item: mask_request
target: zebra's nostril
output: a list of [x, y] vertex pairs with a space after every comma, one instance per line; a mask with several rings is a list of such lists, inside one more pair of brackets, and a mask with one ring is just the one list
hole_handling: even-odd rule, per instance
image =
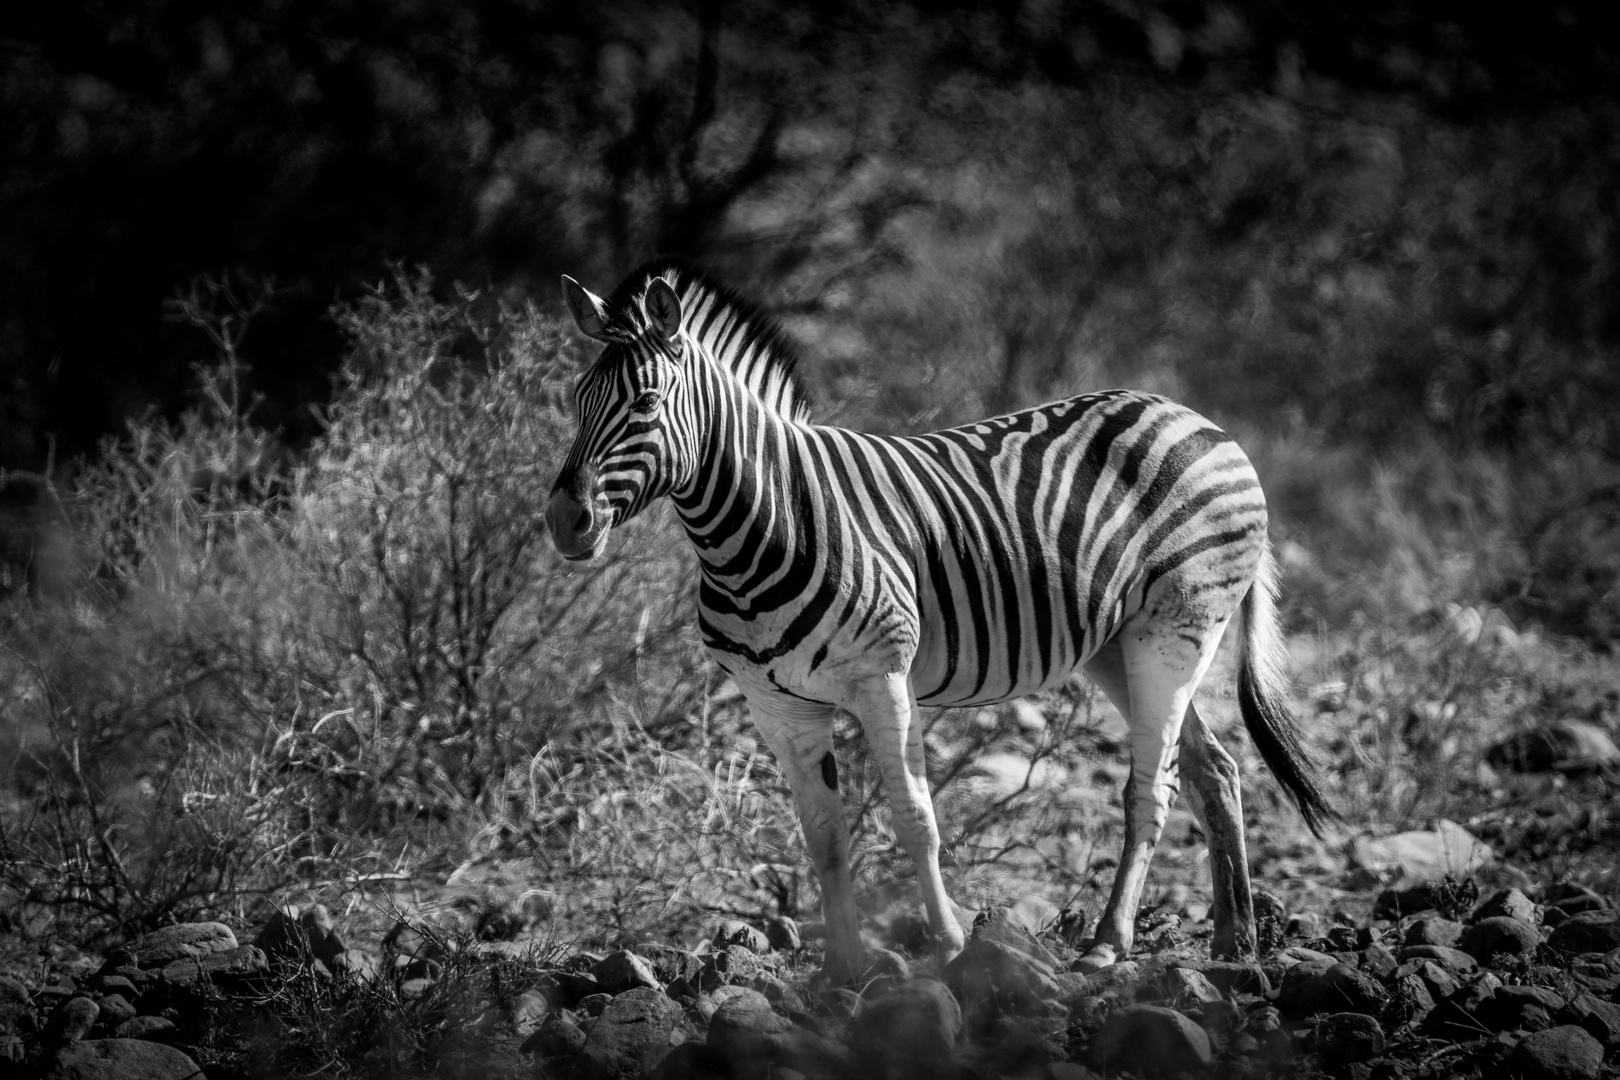
[[590, 528], [592, 516], [589, 507], [582, 507], [574, 522], [573, 526], [576, 533], [582, 533]]

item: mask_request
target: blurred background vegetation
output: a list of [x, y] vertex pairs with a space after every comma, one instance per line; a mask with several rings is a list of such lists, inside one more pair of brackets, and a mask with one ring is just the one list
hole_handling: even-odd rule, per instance
[[[237, 895], [244, 873], [372, 873], [436, 844], [466, 855], [528, 844], [547, 854], [546, 881], [594, 875], [612, 917], [763, 896], [800, 911], [797, 843], [775, 773], [691, 640], [682, 553], [657, 515], [590, 573], [559, 566], [533, 519], [569, 430], [565, 387], [577, 346], [548, 317], [561, 271], [601, 291], [655, 252], [691, 257], [760, 301], [798, 341], [817, 419], [875, 430], [919, 431], [1106, 385], [1142, 386], [1183, 400], [1232, 430], [1256, 459], [1272, 501], [1301, 673], [1341, 725], [1329, 752], [1374, 778], [1351, 794], [1356, 811], [1394, 821], [1436, 809], [1461, 761], [1501, 729], [1571, 712], [1615, 721], [1600, 665], [1620, 635], [1620, 50], [1596, 4], [1053, 2], [1003, 4], [280, 0], [233, 6], [143, 0], [25, 5], [0, 19], [0, 468], [49, 475], [0, 483], [1, 686], [2, 883], [16, 895], [76, 904], [106, 930]], [[1038, 835], [1059, 840], [1035, 860], [1087, 882], [1097, 820], [1050, 823], [1034, 773], [1071, 776], [1053, 732], [1091, 729], [1091, 698], [1047, 702], [1051, 728], [1009, 712], [935, 740], [937, 787], [971, 779], [970, 760], [1003, 749], [1030, 768], [1021, 781], [953, 788], [942, 797], [957, 845], [994, 863]], [[14, 536], [64, 521], [73, 541], [55, 608], [26, 599]], [[870, 785], [853, 784], [853, 811], [886, 853]]]

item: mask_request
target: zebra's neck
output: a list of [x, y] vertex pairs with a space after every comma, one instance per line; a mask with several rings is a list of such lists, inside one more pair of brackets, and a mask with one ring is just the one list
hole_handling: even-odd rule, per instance
[[688, 481], [671, 494], [677, 513], [699, 557], [707, 583], [730, 593], [748, 592], [759, 576], [767, 574], [803, 548], [802, 537], [816, 511], [801, 468], [794, 467], [800, 454], [801, 426], [760, 401], [754, 392], [718, 364], [701, 364], [693, 383], [693, 415], [699, 418], [694, 466]]

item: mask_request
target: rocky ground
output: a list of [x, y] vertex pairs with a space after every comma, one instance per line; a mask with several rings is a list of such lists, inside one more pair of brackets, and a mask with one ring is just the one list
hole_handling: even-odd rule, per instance
[[162, 928], [100, 956], [6, 934], [0, 957], [0, 1074], [23, 1077], [179, 1080], [321, 1075], [630, 1078], [921, 1078], [1077, 1080], [1105, 1076], [1519, 1077], [1546, 1080], [1620, 1076], [1620, 915], [1609, 898], [1571, 884], [1480, 892], [1470, 879], [1450, 878], [1382, 890], [1366, 918], [1289, 912], [1269, 893], [1258, 894], [1263, 955], [1250, 963], [1209, 960], [1202, 923], [1147, 917], [1138, 950], [1128, 961], [1090, 977], [1070, 970], [1079, 933], [1055, 908], [1033, 898], [978, 916], [966, 951], [943, 969], [909, 954], [920, 942], [915, 918], [892, 919], [860, 988], [821, 987], [813, 978], [819, 950], [786, 918], [761, 926], [726, 921], [697, 950], [644, 946], [604, 954], [543, 947], [533, 940], [453, 942], [402, 922], [373, 950], [345, 947], [324, 908], [278, 913], [245, 943], [223, 923], [201, 922]]

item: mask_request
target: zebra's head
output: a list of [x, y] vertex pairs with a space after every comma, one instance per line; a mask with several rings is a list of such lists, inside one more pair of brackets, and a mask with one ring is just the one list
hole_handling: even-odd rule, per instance
[[691, 441], [681, 438], [682, 427], [673, 420], [687, 389], [681, 361], [687, 344], [682, 335], [682, 303], [674, 288], [662, 277], [653, 277], [635, 300], [616, 311], [571, 278], [563, 276], [564, 297], [579, 331], [607, 347], [576, 382], [575, 393], [579, 427], [549, 498], [545, 519], [558, 552], [570, 560], [589, 560], [602, 553], [609, 531], [676, 486], [690, 455], [683, 450]]

